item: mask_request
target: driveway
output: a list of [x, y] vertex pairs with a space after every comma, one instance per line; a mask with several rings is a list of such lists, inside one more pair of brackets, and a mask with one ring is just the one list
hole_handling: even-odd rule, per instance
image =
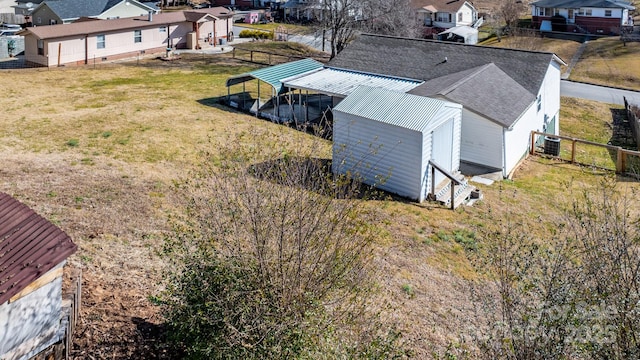
[[640, 92], [607, 87], [569, 81], [567, 80], [561, 80], [560, 96], [564, 96], [615, 104], [621, 105], [625, 104], [623, 98], [626, 97], [630, 103], [640, 104]]

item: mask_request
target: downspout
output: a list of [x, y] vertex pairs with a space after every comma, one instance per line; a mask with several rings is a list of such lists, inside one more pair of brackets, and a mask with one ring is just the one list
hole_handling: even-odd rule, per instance
[[88, 63], [88, 34], [85, 34], [85, 55], [84, 64], [87, 65]]
[[503, 126], [502, 135], [502, 148], [503, 152], [502, 169], [502, 177], [506, 179], [508, 175], [506, 171], [506, 159], [507, 161], [506, 152], [506, 131], [504, 127]]

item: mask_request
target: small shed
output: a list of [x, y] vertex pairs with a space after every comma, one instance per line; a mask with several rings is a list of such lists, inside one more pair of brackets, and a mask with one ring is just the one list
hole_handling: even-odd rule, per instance
[[[433, 172], [434, 166], [447, 172], [450, 176], [458, 171], [460, 162], [460, 143], [462, 106], [451, 102], [376, 88], [361, 86], [356, 89], [333, 109], [334, 121], [334, 135], [332, 171], [338, 174], [353, 174], [365, 183], [398, 195], [422, 202], [434, 191], [432, 184], [439, 184], [449, 179], [440, 170]], [[432, 180], [432, 172], [436, 176]]]
[[52, 345], [61, 342], [65, 337], [65, 327], [62, 323], [63, 318], [62, 303], [62, 272], [67, 258], [76, 251], [76, 246], [65, 232], [33, 211], [33, 210], [6, 194], [0, 193], [0, 359], [28, 359], [38, 354]]

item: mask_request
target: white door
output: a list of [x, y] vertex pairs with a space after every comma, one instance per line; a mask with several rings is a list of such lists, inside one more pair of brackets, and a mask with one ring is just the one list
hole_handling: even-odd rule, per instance
[[[452, 169], [453, 135], [453, 120], [451, 119], [441, 125], [432, 132], [432, 146], [431, 159], [441, 167], [445, 169], [450, 173]], [[436, 186], [446, 178], [443, 174], [436, 170], [435, 173], [435, 182]]]

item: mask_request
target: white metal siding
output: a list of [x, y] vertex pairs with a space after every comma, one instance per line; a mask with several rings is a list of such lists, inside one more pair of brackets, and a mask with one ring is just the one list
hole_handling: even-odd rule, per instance
[[511, 130], [505, 131], [505, 166], [503, 172], [503, 176], [507, 176], [513, 171], [515, 167], [529, 151], [530, 143], [530, 134], [532, 130], [542, 129], [543, 123], [543, 117], [537, 116], [537, 107], [534, 103], [513, 126]]
[[416, 200], [420, 200], [421, 186], [421, 176], [420, 171], [423, 167], [421, 158], [422, 140], [422, 133], [354, 115], [335, 111], [334, 119], [333, 172], [338, 173], [345, 173], [349, 171], [363, 177], [364, 182], [390, 192]]
[[460, 156], [461, 160], [486, 166], [501, 169], [503, 165], [503, 138], [502, 133], [503, 127], [467, 109], [463, 109], [462, 114], [463, 119], [461, 129], [461, 152]]

